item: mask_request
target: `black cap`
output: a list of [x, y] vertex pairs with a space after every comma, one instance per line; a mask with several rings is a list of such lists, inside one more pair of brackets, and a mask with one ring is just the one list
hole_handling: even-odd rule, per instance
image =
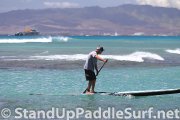
[[100, 46], [98, 46], [96, 50], [104, 51], [104, 48]]

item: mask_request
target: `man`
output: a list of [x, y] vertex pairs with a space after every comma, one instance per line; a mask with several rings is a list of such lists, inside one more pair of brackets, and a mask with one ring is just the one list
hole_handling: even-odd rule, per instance
[[[100, 46], [94, 51], [90, 52], [85, 63], [84, 67], [86, 80], [89, 81], [87, 89], [83, 92], [86, 93], [84, 92], [95, 93], [94, 89], [95, 87], [96, 79], [97, 74], [98, 76], [97, 60], [104, 61], [102, 62], [106, 62], [108, 61], [104, 59], [99, 56], [99, 54], [100, 54], [104, 51], [103, 47], [100, 47]], [[96, 71], [96, 76], [94, 70], [94, 68]]]

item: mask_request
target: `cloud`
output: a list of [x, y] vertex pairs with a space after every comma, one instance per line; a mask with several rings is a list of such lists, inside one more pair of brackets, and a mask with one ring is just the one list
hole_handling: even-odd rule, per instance
[[44, 5], [51, 8], [78, 8], [79, 6], [80, 5], [76, 3], [66, 2], [44, 2]]
[[138, 4], [145, 5], [159, 6], [162, 7], [171, 7], [180, 9], [180, 0], [136, 0]]

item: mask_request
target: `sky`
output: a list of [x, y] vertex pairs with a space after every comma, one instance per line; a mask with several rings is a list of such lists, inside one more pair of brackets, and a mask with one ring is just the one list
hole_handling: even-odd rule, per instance
[[36, 9], [53, 8], [77, 8], [81, 7], [94, 6], [107, 7], [116, 6], [124, 4], [130, 4], [147, 5], [158, 6], [165, 7], [176, 8], [180, 9], [180, 0], [0, 0], [0, 12], [5, 12], [13, 10], [26, 9]]

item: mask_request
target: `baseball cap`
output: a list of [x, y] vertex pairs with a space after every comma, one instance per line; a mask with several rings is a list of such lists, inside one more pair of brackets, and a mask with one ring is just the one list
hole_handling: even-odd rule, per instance
[[95, 49], [102, 51], [104, 51], [104, 48], [101, 46], [99, 46]]

